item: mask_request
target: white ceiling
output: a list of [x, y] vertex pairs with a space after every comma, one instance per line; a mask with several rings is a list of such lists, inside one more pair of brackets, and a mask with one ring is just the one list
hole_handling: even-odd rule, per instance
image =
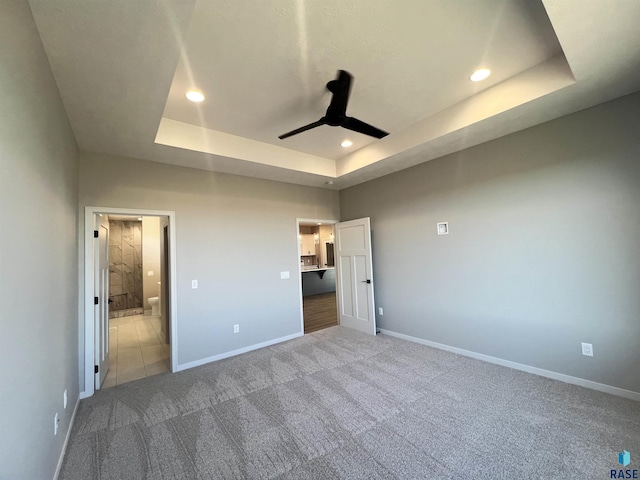
[[[348, 112], [391, 133], [401, 131], [431, 115], [557, 55], [561, 49], [541, 3], [529, 0], [502, 2], [488, 0], [459, 3], [451, 2], [372, 0], [348, 3], [343, 0], [313, 1], [265, 2], [230, 0], [198, 4], [186, 37], [184, 51], [176, 70], [164, 113], [167, 118], [335, 160], [376, 140], [371, 137], [327, 126], [281, 141], [278, 135], [316, 120], [325, 114], [331, 95], [324, 86], [341, 68], [355, 76]], [[470, 81], [469, 76], [476, 67], [490, 64], [494, 73], [487, 81], [479, 84]], [[185, 92], [195, 86], [207, 95], [206, 104], [197, 105], [185, 100]], [[346, 151], [339, 143], [349, 137], [355, 144]]]
[[[457, 0], [453, 1], [395, 0], [344, 1], [282, 0], [261, 3], [254, 0], [147, 0], [141, 1], [29, 0], [80, 149], [191, 167], [329, 188], [343, 188], [462, 149], [639, 90], [640, 40], [635, 24], [640, 15], [640, 2], [619, 0], [613, 8], [609, 2], [576, 0]], [[337, 69], [345, 69], [354, 75], [348, 113], [391, 133], [381, 141], [336, 127], [324, 126], [281, 141], [276, 136], [322, 117], [331, 98], [325, 83], [335, 77]], [[494, 72], [488, 80], [475, 84], [467, 79], [475, 68], [487, 66]], [[201, 104], [188, 103], [183, 94], [190, 88], [200, 89], [208, 98]], [[347, 150], [338, 145], [347, 137], [355, 143]]]

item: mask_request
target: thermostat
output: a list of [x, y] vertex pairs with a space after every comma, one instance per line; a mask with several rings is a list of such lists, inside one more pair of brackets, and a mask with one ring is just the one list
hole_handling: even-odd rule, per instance
[[440, 235], [445, 235], [449, 233], [448, 224], [448, 222], [441, 222], [437, 223], [437, 234]]

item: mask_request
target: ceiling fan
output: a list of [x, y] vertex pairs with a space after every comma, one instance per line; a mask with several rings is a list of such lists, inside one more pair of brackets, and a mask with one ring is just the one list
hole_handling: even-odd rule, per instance
[[327, 109], [326, 114], [317, 121], [291, 131], [279, 136], [279, 139], [284, 139], [322, 125], [338, 126], [376, 138], [382, 138], [388, 135], [388, 133], [353, 117], [346, 116], [346, 110], [349, 97], [352, 75], [343, 70], [339, 70], [337, 78], [328, 82], [326, 87], [333, 95], [329, 106]]

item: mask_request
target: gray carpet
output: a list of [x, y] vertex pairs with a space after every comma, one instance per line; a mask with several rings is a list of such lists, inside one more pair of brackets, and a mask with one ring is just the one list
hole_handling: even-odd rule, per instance
[[163, 374], [104, 390], [81, 402], [59, 479], [216, 479], [271, 478], [298, 480], [346, 478], [351, 479], [605, 479], [617, 466], [617, 451], [630, 450], [633, 462], [628, 468], [637, 468], [640, 452], [640, 402], [623, 399], [381, 335], [373, 338], [338, 326], [264, 349], [175, 374]]

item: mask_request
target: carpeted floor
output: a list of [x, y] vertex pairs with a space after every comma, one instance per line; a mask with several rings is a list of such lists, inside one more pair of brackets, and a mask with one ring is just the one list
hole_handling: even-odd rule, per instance
[[59, 479], [240, 479], [244, 478], [315, 479], [610, 479], [609, 470], [618, 468], [617, 452], [624, 449], [632, 453], [630, 468], [637, 468], [640, 457], [640, 403], [501, 367], [386, 336], [370, 337], [337, 325], [291, 341], [176, 374], [163, 374], [104, 390], [80, 404]]

